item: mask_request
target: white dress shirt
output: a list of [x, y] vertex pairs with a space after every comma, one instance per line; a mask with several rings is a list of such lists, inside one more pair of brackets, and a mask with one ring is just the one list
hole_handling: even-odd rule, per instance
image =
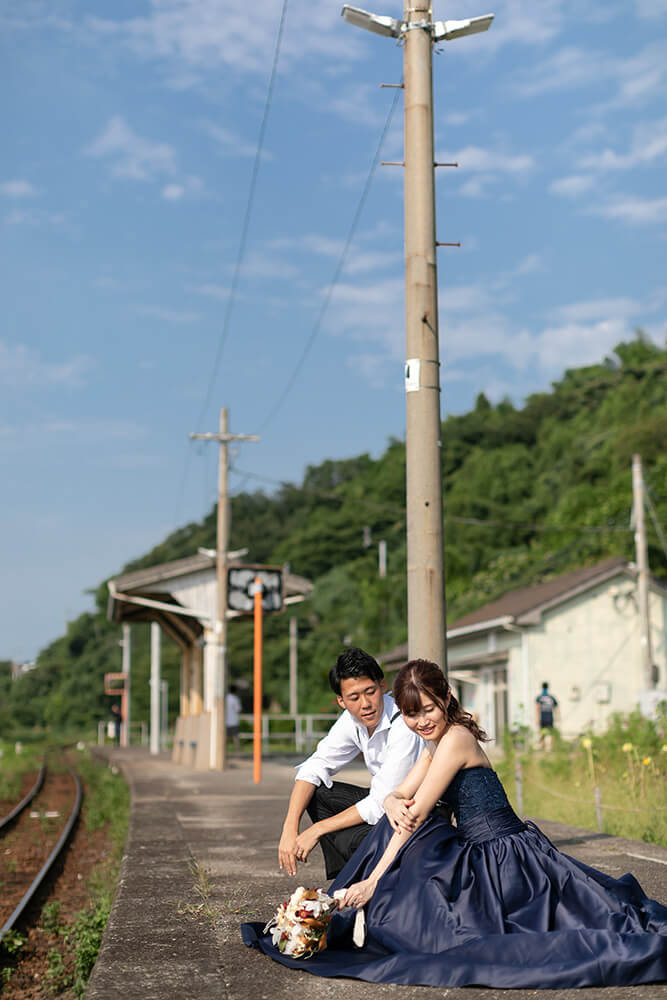
[[315, 752], [299, 766], [295, 780], [303, 780], [317, 786], [323, 783], [330, 789], [333, 776], [345, 765], [351, 762], [361, 752], [372, 778], [368, 796], [355, 803], [362, 820], [373, 826], [384, 816], [383, 799], [399, 785], [416, 762], [424, 746], [423, 741], [407, 727], [392, 697], [385, 693], [383, 715], [373, 734], [369, 736], [367, 727], [356, 719], [346, 710], [316, 747]]

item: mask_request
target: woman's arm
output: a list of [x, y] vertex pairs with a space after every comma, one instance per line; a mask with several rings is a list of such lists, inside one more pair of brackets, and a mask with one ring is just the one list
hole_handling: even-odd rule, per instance
[[[419, 786], [414, 795], [414, 804], [408, 809], [414, 818], [415, 830], [423, 823], [456, 774], [462, 767], [483, 762], [477, 742], [467, 729], [456, 726], [449, 730], [441, 740]], [[402, 845], [406, 843], [411, 833], [402, 828], [394, 833], [377, 865], [366, 879], [349, 887], [341, 904], [358, 907], [365, 905], [373, 894], [378, 881], [393, 861]]]
[[402, 783], [383, 800], [383, 807], [391, 825], [395, 831], [403, 829], [411, 833], [415, 828], [414, 818], [410, 811], [410, 807], [414, 802], [413, 796], [423, 781], [431, 762], [431, 755], [425, 747], [417, 761]]

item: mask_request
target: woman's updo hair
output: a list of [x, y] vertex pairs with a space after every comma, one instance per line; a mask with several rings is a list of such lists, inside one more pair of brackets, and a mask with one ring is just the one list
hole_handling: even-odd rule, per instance
[[478, 741], [488, 741], [489, 737], [477, 724], [471, 714], [463, 710], [440, 668], [433, 662], [422, 659], [414, 659], [405, 664], [398, 672], [393, 685], [393, 697], [402, 714], [408, 716], [417, 714], [421, 709], [421, 693], [438, 705], [445, 715], [448, 725], [461, 725], [468, 729]]

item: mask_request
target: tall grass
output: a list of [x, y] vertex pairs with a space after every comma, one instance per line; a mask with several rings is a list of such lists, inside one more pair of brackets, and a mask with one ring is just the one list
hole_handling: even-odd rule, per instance
[[505, 758], [497, 767], [511, 800], [516, 809], [515, 771], [517, 762], [521, 761], [523, 781], [523, 814], [596, 830], [595, 787], [600, 789], [604, 832], [633, 839], [667, 846], [667, 719], [663, 713], [656, 721], [646, 719], [638, 712], [613, 715], [607, 730], [603, 734], [585, 733], [575, 741], [564, 741], [555, 731], [552, 751], [539, 751], [528, 746], [524, 733], [507, 734]]

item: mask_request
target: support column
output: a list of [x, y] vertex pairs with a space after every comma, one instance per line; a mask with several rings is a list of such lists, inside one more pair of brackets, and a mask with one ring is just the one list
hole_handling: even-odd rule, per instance
[[203, 702], [204, 712], [210, 713], [213, 708], [215, 696], [215, 685], [216, 671], [218, 663], [218, 647], [216, 635], [214, 631], [210, 629], [206, 629], [204, 633], [205, 643], [202, 651], [203, 665]]
[[190, 648], [190, 709], [191, 715], [196, 716], [200, 715], [203, 710], [203, 698], [202, 694], [203, 690], [202, 673], [202, 651], [201, 646], [197, 645]]
[[191, 647], [186, 646], [181, 649], [180, 688], [180, 697], [179, 714], [182, 719], [190, 715], [190, 698], [189, 700], [190, 688], [191, 652]]
[[160, 750], [160, 718], [161, 696], [161, 631], [159, 623], [151, 622], [151, 665], [150, 688], [150, 753], [156, 755]]

